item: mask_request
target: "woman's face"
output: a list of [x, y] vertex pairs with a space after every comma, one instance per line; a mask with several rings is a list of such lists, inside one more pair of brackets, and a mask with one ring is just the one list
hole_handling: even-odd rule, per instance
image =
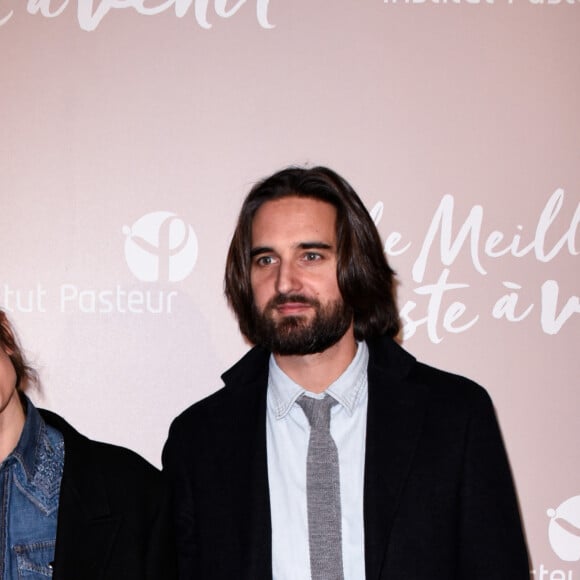
[[16, 383], [17, 381], [15, 369], [8, 355], [1, 346], [0, 348], [0, 415], [3, 415], [8, 412], [13, 405], [16, 405], [20, 406], [20, 401], [16, 391]]

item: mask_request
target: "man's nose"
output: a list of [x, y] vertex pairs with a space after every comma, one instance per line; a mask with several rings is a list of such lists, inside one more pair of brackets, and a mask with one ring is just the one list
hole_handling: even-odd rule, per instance
[[282, 261], [278, 269], [276, 284], [276, 289], [279, 294], [286, 294], [297, 291], [301, 286], [300, 275], [297, 266], [291, 262], [286, 262]]

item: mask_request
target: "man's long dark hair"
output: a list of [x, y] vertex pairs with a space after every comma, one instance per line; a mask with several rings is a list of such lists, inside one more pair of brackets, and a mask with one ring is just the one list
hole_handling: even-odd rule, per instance
[[364, 340], [384, 334], [394, 337], [399, 333], [400, 325], [395, 296], [394, 273], [388, 264], [377, 229], [367, 210], [353, 188], [340, 176], [326, 167], [302, 168], [290, 167], [274, 174], [254, 186], [243, 203], [227, 257], [225, 276], [225, 296], [237, 317], [241, 332], [252, 342], [256, 344], [251, 273], [252, 223], [257, 211], [264, 202], [292, 196], [321, 200], [335, 206], [337, 213], [336, 229], [337, 249], [337, 279], [342, 298], [354, 313], [354, 332], [357, 340]]

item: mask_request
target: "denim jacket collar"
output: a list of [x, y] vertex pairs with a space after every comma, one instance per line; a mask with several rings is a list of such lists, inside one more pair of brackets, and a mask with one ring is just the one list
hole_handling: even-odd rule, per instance
[[48, 431], [47, 427], [39, 412], [26, 396], [22, 394], [22, 401], [26, 411], [26, 421], [18, 443], [10, 457], [17, 463], [15, 474], [24, 492], [34, 497], [36, 503], [47, 512], [52, 511], [57, 506], [64, 461], [64, 447], [62, 436], [56, 437]]
[[33, 479], [37, 468], [37, 461], [41, 438], [43, 434], [44, 422], [35, 407], [30, 402], [26, 395], [21, 394], [21, 400], [26, 412], [26, 418], [24, 426], [17, 445], [10, 455], [14, 459], [19, 462], [26, 475], [27, 480]]

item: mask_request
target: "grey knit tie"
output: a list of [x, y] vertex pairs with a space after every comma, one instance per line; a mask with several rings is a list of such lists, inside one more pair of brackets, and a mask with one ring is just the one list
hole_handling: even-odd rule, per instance
[[312, 580], [343, 580], [340, 488], [338, 454], [336, 445], [330, 433], [330, 415], [331, 407], [338, 402], [330, 396], [319, 399], [302, 395], [297, 401], [308, 419], [311, 427], [307, 457], [307, 504], [311, 576]]

